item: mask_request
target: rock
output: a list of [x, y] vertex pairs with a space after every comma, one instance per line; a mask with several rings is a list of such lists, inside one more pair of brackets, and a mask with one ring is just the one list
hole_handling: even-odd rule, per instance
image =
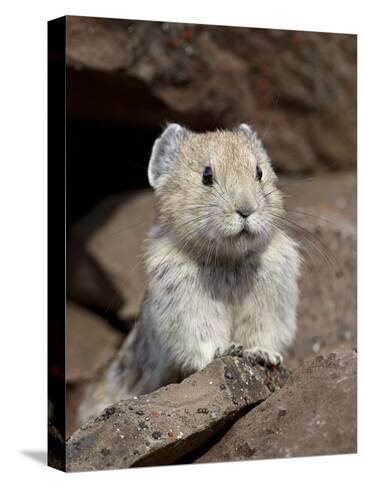
[[345, 353], [332, 353], [326, 357], [320, 356], [310, 361], [292, 373], [284, 387], [235, 423], [216, 445], [196, 461], [197, 463], [316, 455], [354, 453], [357, 449], [357, 416], [356, 412], [357, 404], [356, 391], [357, 385], [356, 372], [357, 354], [349, 351]]
[[92, 378], [98, 370], [112, 358], [122, 341], [123, 337], [121, 333], [117, 331], [99, 316], [83, 308], [76, 304], [68, 302], [66, 310], [66, 379], [69, 383]]
[[123, 302], [122, 296], [117, 292], [104, 270], [100, 268], [97, 261], [90, 255], [86, 245], [88, 241], [88, 235], [77, 235], [79, 230], [76, 225], [71, 232], [71, 236], [68, 243], [67, 280], [67, 297], [82, 305], [95, 310], [106, 315], [117, 314], [121, 307]]
[[119, 402], [107, 408], [102, 415], [91, 421], [72, 435], [67, 444], [67, 471], [77, 471], [171, 464], [197, 448], [228, 424], [236, 419], [254, 405], [267, 397], [284, 383], [288, 374], [283, 368], [270, 370], [259, 365], [253, 365], [242, 359], [226, 357], [213, 362], [203, 370], [189, 377], [180, 384], [173, 384], [162, 388], [150, 394]]
[[65, 471], [65, 442], [60, 434], [53, 424], [49, 422], [48, 425], [48, 439], [47, 462], [48, 466], [52, 467], [59, 470]]
[[[138, 315], [145, 290], [145, 275], [142, 261], [143, 243], [149, 229], [153, 225], [155, 217], [155, 209], [153, 195], [151, 190], [144, 190], [131, 194], [123, 203], [118, 206], [110, 217], [96, 231], [88, 243], [88, 249], [93, 257], [111, 280], [119, 294], [125, 300], [119, 311], [119, 316], [123, 319], [129, 319]], [[100, 211], [98, 208], [92, 218]]]
[[305, 359], [320, 353], [326, 353], [341, 347], [353, 348], [357, 345], [357, 239], [356, 228], [338, 213], [325, 209], [306, 207], [299, 211], [320, 217], [314, 218], [298, 213], [290, 214], [290, 218], [296, 223], [294, 234], [301, 244], [304, 261], [302, 274], [300, 280], [300, 296], [298, 310], [298, 332], [293, 346], [286, 362], [287, 366], [292, 369], [303, 363]]
[[232, 127], [244, 121], [255, 125], [265, 141], [276, 167], [286, 171], [306, 172], [356, 167], [356, 77], [357, 47], [356, 36], [339, 34], [185, 24], [76, 17], [67, 17], [66, 46], [67, 76], [74, 89], [68, 91], [68, 109], [71, 117], [139, 128], [152, 128], [157, 130], [168, 120], [179, 122], [197, 130], [205, 130], [217, 127]]
[[78, 382], [72, 382], [67, 383], [66, 388], [66, 395], [65, 402], [66, 400], [65, 431], [65, 438], [68, 439], [74, 431], [76, 431], [78, 427], [78, 408], [84, 396], [85, 392], [86, 381], [80, 381]]
[[[143, 190], [137, 192], [112, 196], [104, 200], [98, 205], [73, 227], [73, 235], [77, 236], [78, 241], [83, 243], [83, 248], [90, 258], [104, 274], [106, 278], [113, 286], [113, 293], [108, 294], [108, 307], [116, 311], [122, 320], [134, 318], [138, 315], [145, 290], [145, 277], [141, 257], [143, 241], [154, 220], [155, 213], [152, 190]], [[94, 294], [97, 300], [99, 295], [103, 295], [103, 282], [95, 282], [95, 291], [90, 297], [92, 303]], [[80, 282], [78, 297], [82, 294], [83, 284], [89, 286], [87, 282]], [[79, 265], [76, 258], [75, 265]]]
[[[323, 212], [335, 212], [339, 215], [343, 215], [343, 220], [348, 220], [355, 226], [357, 222], [357, 174], [353, 171], [344, 172], [330, 173], [323, 175], [318, 175], [309, 177], [299, 176], [290, 177], [286, 176], [280, 176], [279, 184], [287, 196], [285, 204], [289, 208], [316, 207], [316, 215], [321, 217]], [[327, 219], [327, 215], [323, 216]]]

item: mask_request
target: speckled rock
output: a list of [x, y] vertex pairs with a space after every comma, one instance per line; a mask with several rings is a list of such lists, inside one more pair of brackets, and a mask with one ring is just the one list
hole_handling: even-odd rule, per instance
[[354, 453], [357, 449], [357, 379], [356, 375], [357, 357], [355, 352], [333, 353], [325, 357], [319, 356], [308, 362], [291, 374], [284, 387], [235, 423], [216, 445], [195, 462], [213, 462], [329, 454]]
[[66, 380], [69, 382], [76, 382], [80, 380], [90, 379], [95, 375], [96, 371], [104, 365], [113, 357], [122, 341], [123, 335], [112, 327], [98, 315], [74, 303], [68, 302], [66, 309]]
[[68, 91], [68, 110], [72, 117], [147, 128], [158, 128], [168, 120], [177, 121], [195, 129], [207, 130], [216, 127], [231, 127], [243, 121], [254, 124], [263, 136], [277, 167], [290, 171], [316, 171], [329, 169], [356, 168], [356, 89], [357, 43], [356, 36], [339, 34], [168, 23], [74, 17], [67, 17], [66, 52], [69, 79], [73, 89]]
[[242, 359], [229, 357], [214, 361], [205, 369], [189, 377], [180, 384], [173, 384], [141, 397], [122, 401], [106, 409], [102, 415], [91, 421], [72, 435], [67, 444], [67, 471], [78, 471], [169, 464], [175, 462], [201, 445], [226, 425], [232, 422], [252, 406], [266, 398], [284, 384], [288, 374], [283, 368], [270, 370], [259, 365], [253, 365]]

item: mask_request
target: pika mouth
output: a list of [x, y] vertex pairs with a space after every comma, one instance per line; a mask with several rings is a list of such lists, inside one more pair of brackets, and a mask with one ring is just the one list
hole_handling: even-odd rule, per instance
[[247, 238], [251, 237], [253, 235], [247, 227], [243, 227], [238, 233], [236, 236], [239, 238], [245, 236]]
[[242, 229], [238, 231], [234, 234], [227, 236], [230, 240], [231, 239], [237, 240], [241, 238], [249, 239], [254, 237], [254, 235], [252, 231], [247, 227], [249, 226], [244, 225]]

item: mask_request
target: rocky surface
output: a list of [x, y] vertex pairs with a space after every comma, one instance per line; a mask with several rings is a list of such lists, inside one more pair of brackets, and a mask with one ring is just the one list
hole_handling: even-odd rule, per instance
[[305, 207], [316, 207], [316, 216], [321, 217], [323, 212], [335, 212], [343, 217], [355, 225], [357, 221], [357, 176], [355, 172], [349, 171], [350, 172], [328, 173], [324, 175], [302, 176], [289, 177], [284, 175], [280, 176], [279, 183], [286, 197], [285, 202], [286, 207], [290, 209]]
[[[294, 213], [292, 218], [296, 224], [293, 233], [301, 245], [301, 252], [304, 260], [302, 274], [299, 281], [300, 291], [298, 310], [298, 330], [296, 338], [286, 363], [291, 368], [298, 366], [306, 359], [319, 353], [332, 352], [340, 347], [353, 348], [357, 346], [357, 236], [355, 226], [338, 213], [323, 209], [320, 213], [318, 208], [305, 207], [301, 210], [314, 216], [321, 214], [317, 219]], [[299, 226], [305, 228], [304, 232]]]
[[68, 92], [68, 109], [71, 117], [158, 130], [168, 120], [180, 122], [194, 129], [205, 130], [217, 127], [231, 127], [243, 121], [254, 124], [264, 138], [274, 162], [283, 170], [300, 172], [321, 171], [327, 169], [354, 168], [356, 164], [356, 67], [357, 54], [356, 36], [350, 35], [182, 24], [73, 17], [68, 17], [66, 34], [68, 81], [72, 87]]
[[66, 466], [65, 465], [65, 443], [62, 437], [55, 427], [50, 423], [48, 423], [48, 465], [56, 469], [64, 471]]
[[[93, 284], [94, 293], [89, 293], [87, 303], [91, 305], [105, 296], [105, 310], [114, 311], [122, 320], [134, 318], [138, 315], [145, 288], [145, 279], [141, 256], [143, 249], [143, 241], [155, 217], [153, 196], [151, 190], [143, 190], [139, 192], [112, 196], [104, 200], [74, 226], [72, 231], [77, 251], [90, 259], [90, 268], [95, 263], [108, 280], [112, 287], [106, 295], [104, 284], [95, 277]], [[75, 282], [71, 295], [74, 300], [81, 301], [88, 293], [83, 291], [84, 286], [91, 290], [90, 282], [78, 278], [82, 274], [78, 270], [80, 266], [85, 267], [87, 263], [85, 259], [79, 261], [75, 259], [74, 266], [70, 268], [70, 282]], [[92, 276], [92, 269], [88, 275]]]
[[300, 367], [291, 375], [284, 387], [235, 423], [217, 444], [197, 460], [198, 463], [314, 455], [342, 453], [353, 453], [357, 451], [357, 380], [356, 373], [357, 353], [348, 351], [344, 353], [332, 353], [325, 357], [319, 356]]
[[77, 419], [78, 409], [79, 405], [83, 398], [85, 393], [85, 389], [87, 382], [81, 380], [77, 382], [68, 382], [66, 386], [66, 401], [65, 424], [65, 439], [67, 439], [76, 431], [78, 427], [78, 423]]
[[243, 359], [228, 357], [213, 361], [206, 369], [189, 377], [180, 384], [173, 384], [162, 388], [153, 393], [129, 400], [122, 401], [106, 409], [102, 415], [91, 421], [72, 435], [67, 444], [67, 470], [75, 471], [169, 464], [177, 461], [203, 444], [214, 435], [283, 385], [289, 374], [283, 368], [271, 370], [259, 365], [254, 365]]
[[96, 371], [108, 362], [114, 355], [122, 340], [123, 336], [98, 315], [74, 303], [68, 302], [66, 309], [66, 380], [69, 382], [76, 382], [82, 380], [90, 379], [95, 375]]
[[[117, 292], [108, 276], [89, 252], [87, 245], [90, 238], [93, 233], [91, 229], [85, 230], [80, 221], [80, 225], [74, 226], [70, 233], [67, 245], [68, 265], [69, 272], [67, 276], [67, 297], [72, 299], [82, 305], [104, 314], [111, 313], [117, 314], [123, 303], [122, 295]], [[100, 225], [99, 220], [98, 223], [93, 222], [93, 225]]]

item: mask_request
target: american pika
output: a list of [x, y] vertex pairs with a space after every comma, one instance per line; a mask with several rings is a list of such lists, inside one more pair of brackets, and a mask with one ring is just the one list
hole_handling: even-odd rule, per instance
[[176, 124], [170, 124], [154, 144], [148, 168], [148, 179], [155, 192], [157, 207], [157, 221], [146, 241], [145, 258], [147, 289], [139, 319], [114, 360], [88, 388], [79, 409], [79, 423], [83, 423], [91, 416], [97, 415], [107, 406], [122, 399], [147, 393], [169, 383], [178, 381], [203, 368], [216, 357], [227, 354], [246, 356], [274, 365], [279, 364], [286, 349], [293, 341], [296, 331], [297, 281], [300, 261], [296, 243], [280, 227], [280, 217], [284, 215], [281, 192], [276, 185], [277, 179], [269, 158], [257, 134], [247, 124], [241, 124], [237, 129], [196, 134]]

